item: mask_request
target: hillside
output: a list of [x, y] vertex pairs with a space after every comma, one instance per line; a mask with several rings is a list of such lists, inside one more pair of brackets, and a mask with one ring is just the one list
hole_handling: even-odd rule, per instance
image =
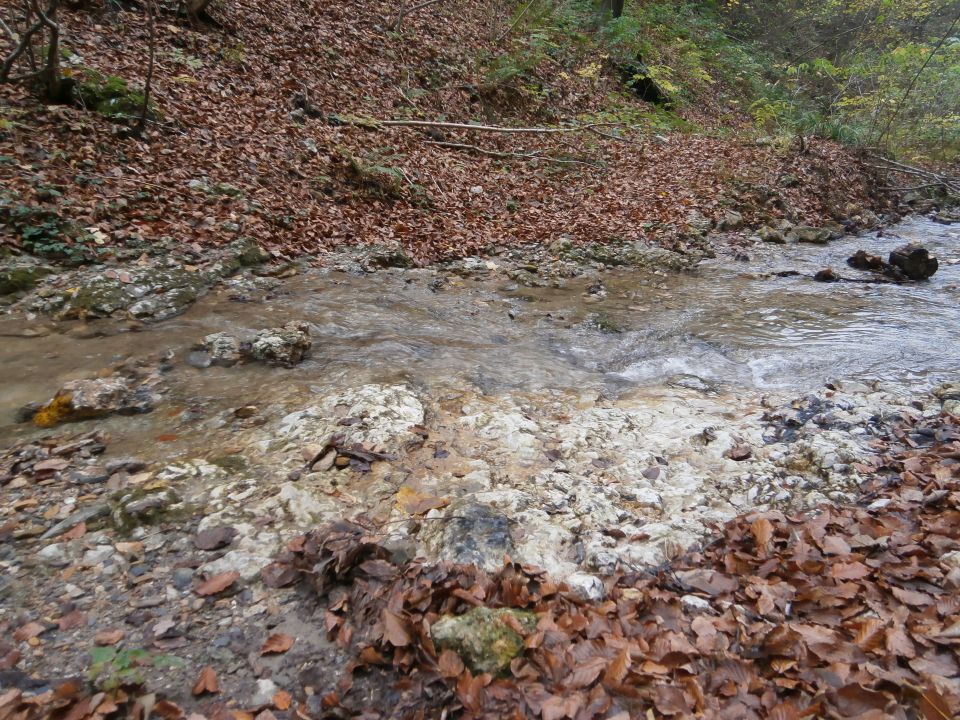
[[[736, 209], [755, 227], [783, 217], [804, 225], [847, 220], [863, 207], [879, 207], [858, 159], [834, 142], [812, 138], [801, 148], [788, 138], [757, 134], [747, 112], [750, 85], [759, 82], [759, 63], [722, 35], [714, 17], [684, 6], [684, 15], [661, 11], [677, 25], [663, 28], [668, 65], [658, 64], [660, 83], [676, 97], [670, 110], [644, 101], [627, 87], [611, 53], [617, 46], [574, 16], [517, 17], [516, 5], [498, 0], [436, 4], [408, 14], [396, 31], [397, 4], [375, 1], [306, 3], [284, 0], [267, 4], [238, 0], [211, 5], [210, 17], [194, 25], [165, 2], [158, 6], [152, 104], [156, 114], [142, 137], [130, 137], [122, 96], [104, 115], [89, 108], [92, 88], [101, 92], [112, 82], [139, 102], [149, 59], [149, 17], [141, 10], [109, 4], [61, 10], [63, 70], [76, 81], [74, 105], [40, 105], [24, 88], [4, 86], [0, 148], [7, 247], [67, 257], [137, 254], [180, 244], [221, 245], [239, 236], [252, 237], [278, 255], [314, 254], [335, 245], [400, 242], [419, 263], [522, 243], [549, 243], [562, 236], [578, 241], [646, 240], [683, 250], [689, 246], [691, 210], [715, 220]], [[378, 127], [372, 120], [409, 119], [517, 127], [588, 127], [578, 132], [546, 133], [477, 132], [443, 128]], [[708, 52], [690, 53], [706, 37]]]

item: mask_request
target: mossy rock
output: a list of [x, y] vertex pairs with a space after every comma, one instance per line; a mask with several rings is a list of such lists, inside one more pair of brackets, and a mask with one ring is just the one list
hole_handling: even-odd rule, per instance
[[189, 516], [191, 509], [184, 505], [178, 493], [161, 483], [152, 483], [146, 486], [119, 492], [111, 499], [111, 521], [114, 527], [123, 532], [128, 532], [145, 525], [153, 525], [163, 520]]
[[240, 264], [244, 267], [249, 267], [259, 265], [269, 261], [271, 257], [269, 253], [265, 250], [252, 238], [243, 238], [233, 243], [232, 248], [237, 254], [237, 258]]
[[572, 247], [565, 254], [568, 259], [581, 262], [599, 262], [609, 266], [621, 266], [653, 271], [679, 271], [691, 268], [699, 262], [700, 258], [692, 255], [684, 255], [662, 248], [635, 243], [595, 243], [582, 247]]
[[[143, 91], [131, 89], [125, 79], [117, 76], [105, 76], [94, 70], [86, 69], [82, 72], [84, 79], [77, 84], [75, 92], [81, 103], [85, 106], [112, 120], [125, 120], [139, 117], [143, 110], [145, 98]], [[147, 118], [158, 119], [159, 115], [150, 102], [147, 111]]]
[[20, 267], [0, 269], [0, 296], [28, 291], [34, 288], [42, 277], [51, 273], [50, 269], [38, 266]]
[[537, 624], [537, 618], [533, 612], [513, 609], [494, 609], [477, 607], [460, 616], [445, 616], [432, 626], [431, 632], [432, 638], [437, 647], [455, 651], [474, 674], [487, 673], [502, 675], [508, 671], [511, 661], [524, 652], [524, 637], [513, 629], [512, 623], [504, 620], [509, 617], [514, 619], [526, 634], [533, 632]]

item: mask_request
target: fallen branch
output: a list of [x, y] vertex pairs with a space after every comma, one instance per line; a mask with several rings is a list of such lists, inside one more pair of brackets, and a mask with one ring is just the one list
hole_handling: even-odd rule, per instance
[[397, 31], [400, 29], [403, 19], [408, 15], [432, 5], [440, 2], [443, 0], [427, 0], [407, 9], [405, 6], [405, 2], [402, 3], [396, 21], [392, 24], [391, 29], [393, 31]]
[[494, 132], [520, 134], [556, 134], [588, 131], [595, 127], [610, 126], [610, 123], [598, 123], [585, 125], [553, 128], [545, 127], [517, 127], [478, 125], [464, 123], [412, 120], [373, 120], [375, 124], [386, 127], [427, 127], [453, 129], [482, 132]]
[[600, 165], [592, 162], [572, 159], [555, 158], [535, 153], [526, 153], [499, 151], [490, 150], [474, 145], [440, 141], [426, 141], [426, 144], [441, 147], [465, 151], [498, 158], [515, 158], [545, 161], [556, 164], [569, 164], [584, 165], [592, 167], [600, 167]]

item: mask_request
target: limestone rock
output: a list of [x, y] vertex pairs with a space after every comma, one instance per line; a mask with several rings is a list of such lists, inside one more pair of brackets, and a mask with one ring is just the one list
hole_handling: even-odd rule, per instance
[[236, 364], [242, 359], [242, 344], [239, 339], [227, 333], [221, 332], [207, 335], [199, 347], [208, 353], [210, 364], [219, 366], [228, 367]]
[[151, 378], [140, 381], [120, 374], [103, 378], [85, 379], [68, 382], [57, 392], [53, 399], [43, 406], [33, 415], [32, 420], [36, 426], [46, 428], [66, 422], [73, 422], [115, 414], [129, 415], [150, 412], [161, 399], [157, 386], [159, 378]]
[[263, 330], [258, 333], [251, 346], [251, 354], [254, 359], [287, 367], [292, 367], [300, 362], [312, 345], [308, 323], [292, 321], [281, 327]]
[[785, 244], [787, 241], [786, 235], [780, 230], [767, 226], [762, 226], [757, 232], [757, 234], [763, 242], [774, 244]]
[[832, 234], [830, 230], [826, 228], [820, 228], [808, 226], [795, 226], [788, 235], [788, 238], [796, 242], [815, 244], [827, 244], [831, 238]]
[[515, 631], [504, 619], [510, 617], [520, 624], [525, 633], [533, 632], [538, 620], [532, 612], [512, 609], [493, 609], [477, 607], [460, 616], [445, 616], [431, 627], [432, 639], [438, 648], [454, 650], [474, 674], [487, 673], [498, 675], [506, 672], [512, 660], [524, 653], [523, 636]]
[[[424, 408], [417, 396], [406, 385], [383, 385], [372, 384], [344, 390], [325, 396], [319, 404], [288, 415], [280, 420], [278, 431], [282, 439], [296, 444], [298, 456], [303, 446], [314, 444], [324, 445], [335, 435], [341, 435], [344, 447], [359, 444], [368, 449], [390, 454], [399, 454], [423, 444], [423, 435], [414, 432], [414, 428], [424, 423]], [[350, 424], [341, 424], [340, 420], [351, 419]]]
[[508, 517], [491, 506], [466, 498], [451, 503], [440, 515], [429, 516], [420, 535], [420, 539], [432, 557], [460, 564], [473, 564], [489, 572], [495, 572], [503, 566], [504, 556], [513, 554], [514, 546]]

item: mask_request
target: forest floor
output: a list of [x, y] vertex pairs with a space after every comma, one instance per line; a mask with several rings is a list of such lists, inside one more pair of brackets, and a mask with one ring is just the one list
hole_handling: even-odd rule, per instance
[[[246, 577], [234, 568], [207, 572], [239, 545], [235, 523], [212, 524], [192, 510], [131, 532], [125, 515], [113, 516], [119, 489], [127, 507], [150, 518], [169, 481], [136, 459], [100, 466], [108, 434], [51, 432], [0, 450], [0, 561], [17, 571], [0, 580], [0, 718], [363, 718], [541, 717], [545, 720], [642, 717], [936, 719], [960, 717], [960, 431], [953, 416], [932, 411], [881, 423], [854, 497], [825, 507], [743, 513], [691, 548], [674, 548], [658, 566], [605, 576], [600, 598], [509, 557], [497, 569], [399, 558], [382, 527], [342, 522], [316, 529], [301, 523], [272, 563]], [[0, 272], [8, 315], [80, 320], [78, 333], [111, 335], [175, 316], [217, 283], [228, 283], [237, 304], [284, 292], [281, 281], [312, 263], [356, 271], [456, 262], [461, 276], [504, 270], [521, 285], [541, 287], [582, 270], [621, 264], [665, 273], [805, 231], [816, 241], [881, 225], [930, 204], [903, 205], [862, 155], [829, 140], [768, 138], [711, 90], [667, 114], [629, 94], [603, 60], [537, 70], [550, 81], [532, 90], [521, 82], [492, 83], [480, 60], [509, 32], [509, 2], [437, 3], [394, 26], [396, 2], [317, 2], [230, 0], [197, 26], [161, 2], [155, 29], [154, 115], [140, 137], [113, 111], [143, 84], [151, 32], [144, 12], [113, 6], [62, 10], [64, 62], [82, 100], [72, 105], [43, 105], [23, 89], [0, 86]], [[481, 667], [473, 650], [435, 645], [431, 629], [440, 617], [472, 608], [511, 609], [492, 623], [498, 650], [511, 649], [505, 665]], [[347, 472], [365, 473], [385, 460], [372, 447], [337, 448]], [[413, 519], [441, 509], [437, 496], [413, 495], [403, 507]], [[608, 527], [610, 542], [640, 545], [651, 538]], [[254, 508], [247, 539], [269, 531], [270, 520]], [[230, 414], [237, 429], [258, 419]], [[238, 507], [252, 498], [232, 488]]]

